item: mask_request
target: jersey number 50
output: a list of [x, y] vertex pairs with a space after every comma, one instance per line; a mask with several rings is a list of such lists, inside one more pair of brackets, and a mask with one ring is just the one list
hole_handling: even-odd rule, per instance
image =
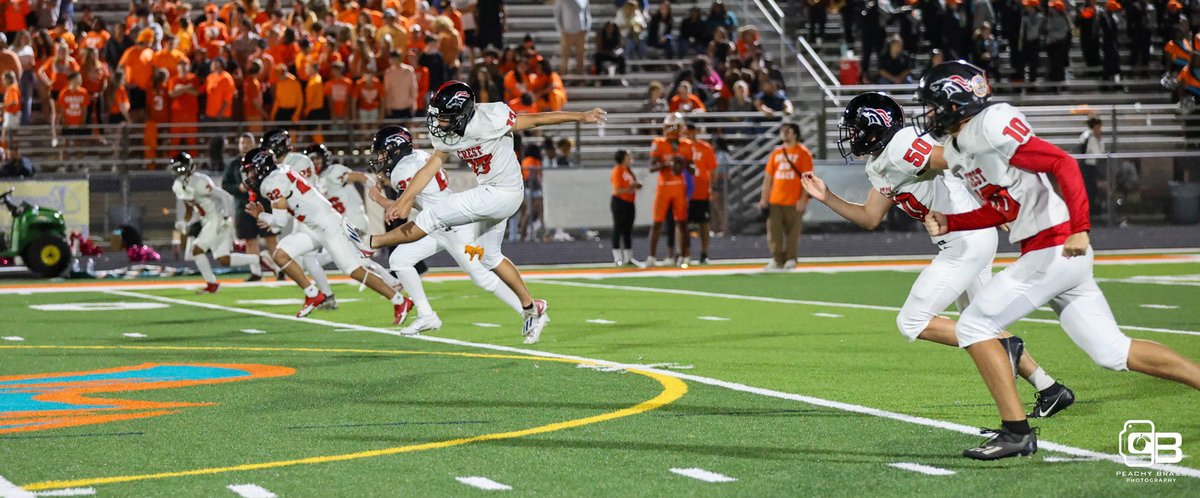
[[910, 148], [903, 157], [904, 161], [908, 162], [918, 169], [920, 169], [924, 166], [928, 156], [933, 150], [933, 146], [920, 138], [916, 138], [913, 142]]

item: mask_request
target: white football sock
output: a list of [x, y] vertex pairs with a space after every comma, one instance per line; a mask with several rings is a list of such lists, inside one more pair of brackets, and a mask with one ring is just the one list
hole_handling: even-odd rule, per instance
[[1040, 366], [1025, 379], [1039, 391], [1044, 390], [1052, 386], [1056, 383], [1055, 379], [1049, 375], [1048, 375]]
[[623, 264], [622, 253], [620, 249], [612, 249], [612, 254], [614, 259], [614, 263], [617, 265]]
[[396, 305], [404, 304], [405, 297], [403, 293], [399, 292], [395, 292], [391, 299], [391, 302]]
[[316, 286], [310, 283], [303, 291], [307, 298], [313, 298], [317, 296], [319, 292], [320, 292]]
[[256, 276], [261, 276], [262, 272], [259, 257], [243, 253], [230, 253], [230, 266], [234, 267], [243, 266], [247, 266], [252, 274]]
[[493, 290], [493, 294], [497, 296], [500, 300], [520, 314], [523, 313], [523, 309], [521, 305], [520, 301], [515, 292], [502, 282]]
[[419, 316], [425, 316], [434, 312], [428, 301], [419, 273], [412, 267], [407, 267], [393, 270], [410, 298], [413, 300]]
[[310, 254], [303, 257], [303, 269], [309, 273], [319, 289], [328, 296], [333, 294], [325, 271], [318, 258], [314, 255]]
[[211, 264], [208, 258], [207, 254], [202, 253], [202, 254], [194, 256], [194, 260], [197, 267], [204, 279], [208, 283], [216, 283], [216, 279], [211, 267]]
[[633, 261], [632, 254], [632, 249], [622, 249], [622, 261], [625, 265]]

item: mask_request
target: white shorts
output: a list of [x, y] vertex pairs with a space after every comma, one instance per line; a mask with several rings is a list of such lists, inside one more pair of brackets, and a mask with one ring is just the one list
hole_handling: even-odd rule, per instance
[[280, 241], [277, 247], [294, 259], [299, 259], [305, 255], [324, 248], [340, 271], [348, 275], [354, 271], [364, 266], [363, 259], [360, 253], [342, 231], [340, 225], [336, 228], [314, 228], [306, 224], [296, 224], [294, 230]]
[[991, 228], [968, 232], [944, 245], [939, 253], [917, 278], [896, 320], [900, 332], [911, 341], [916, 340], [932, 319], [940, 315], [954, 302], [960, 312], [966, 309], [971, 297], [979, 292], [991, 277], [992, 262], [996, 252], [998, 237], [996, 229]]
[[195, 240], [194, 246], [211, 253], [214, 258], [219, 258], [227, 256], [232, 252], [233, 242], [233, 232], [230, 221], [226, 218], [204, 218], [202, 222], [202, 228]]
[[469, 190], [452, 194], [443, 202], [419, 213], [414, 220], [414, 224], [427, 234], [453, 227], [463, 227], [468, 231], [462, 234], [480, 246], [484, 253], [479, 258], [486, 269], [492, 270], [504, 260], [501, 250], [507, 219], [513, 216], [524, 202], [524, 194], [522, 190], [507, 190], [489, 186], [481, 186]]
[[958, 322], [956, 329], [960, 347], [966, 347], [979, 342], [995, 338], [1009, 325], [1023, 318], [1042, 305], [1049, 303], [1059, 317], [1062, 328], [1077, 346], [1084, 350], [1096, 364], [1114, 370], [1126, 370], [1131, 339], [1119, 330], [1105, 297], [1094, 281], [1092, 273], [1093, 253], [1090, 246], [1086, 255], [1069, 258], [1062, 256], [1063, 245], [1024, 253], [1016, 262], [994, 276], [972, 300]]
[[9, 113], [5, 112], [3, 116], [3, 121], [1, 126], [5, 129], [15, 129], [19, 127], [20, 123], [20, 113]]
[[[489, 252], [480, 241], [475, 241], [470, 238], [474, 232], [471, 225], [435, 232], [415, 242], [397, 245], [389, 258], [389, 266], [394, 270], [411, 267], [420, 261], [432, 256], [443, 249], [452, 257], [460, 268], [465, 271], [475, 284], [489, 291], [495, 290], [497, 279], [483, 263], [483, 256], [488, 256]], [[496, 248], [497, 254], [500, 248]]]

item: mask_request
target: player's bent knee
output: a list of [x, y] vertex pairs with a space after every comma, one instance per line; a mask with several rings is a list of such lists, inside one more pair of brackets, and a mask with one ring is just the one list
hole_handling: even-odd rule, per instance
[[1128, 370], [1129, 353], [1133, 341], [1127, 339], [1121, 346], [1120, 344], [1102, 348], [1089, 348], [1085, 350], [1094, 363], [1106, 369], [1117, 371], [1124, 371]]
[[980, 317], [973, 317], [965, 313], [956, 325], [955, 330], [956, 337], [960, 348], [966, 348], [977, 343], [993, 339], [997, 339], [1001, 336], [1002, 330], [1000, 327], [993, 326], [990, 321]]
[[494, 270], [504, 262], [506, 258], [501, 253], [493, 254], [485, 253], [481, 259], [481, 263], [486, 269], [490, 271]]
[[272, 254], [272, 258], [276, 265], [282, 268], [292, 261], [291, 256], [281, 249], [276, 249], [276, 251]]
[[913, 312], [903, 308], [896, 318], [897, 327], [901, 334], [910, 341], [915, 341], [928, 326], [934, 316], [922, 313]]

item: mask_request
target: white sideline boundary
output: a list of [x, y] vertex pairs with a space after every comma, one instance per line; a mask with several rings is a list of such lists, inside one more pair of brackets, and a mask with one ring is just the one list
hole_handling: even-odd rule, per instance
[[[964, 434], [978, 436], [979, 428], [951, 422], [888, 411], [865, 406], [762, 388], [717, 379], [639, 365], [513, 347], [422, 335], [404, 336], [396, 330], [335, 322], [310, 318], [304, 318], [214, 304], [163, 297], [127, 291], [109, 291], [110, 294], [241, 314], [320, 325], [333, 328], [351, 329], [443, 344], [535, 356], [583, 361], [605, 366], [646, 371], [683, 380], [762, 396], [795, 401], [817, 406], [947, 430]], [[1123, 464], [1123, 457], [1051, 442], [1039, 441], [1040, 448], [1073, 456], [1089, 458]], [[1171, 465], [1158, 464], [1148, 468], [1200, 479], [1200, 469]]]
[[[888, 306], [808, 300], [803, 300], [711, 292], [649, 287], [630, 286], [553, 280], [546, 280], [543, 284], [612, 290], [658, 293], [727, 299], [764, 302], [780, 304], [794, 304], [880, 311], [898, 312], [902, 308]], [[1200, 336], [1200, 331], [1193, 331], [1125, 325], [1117, 325], [1123, 330]], [[1032, 318], [1025, 318], [1019, 321], [1058, 325], [1058, 320]], [[946, 310], [942, 314], [957, 316], [960, 313]], [[824, 316], [829, 314], [816, 314], [816, 316]]]

